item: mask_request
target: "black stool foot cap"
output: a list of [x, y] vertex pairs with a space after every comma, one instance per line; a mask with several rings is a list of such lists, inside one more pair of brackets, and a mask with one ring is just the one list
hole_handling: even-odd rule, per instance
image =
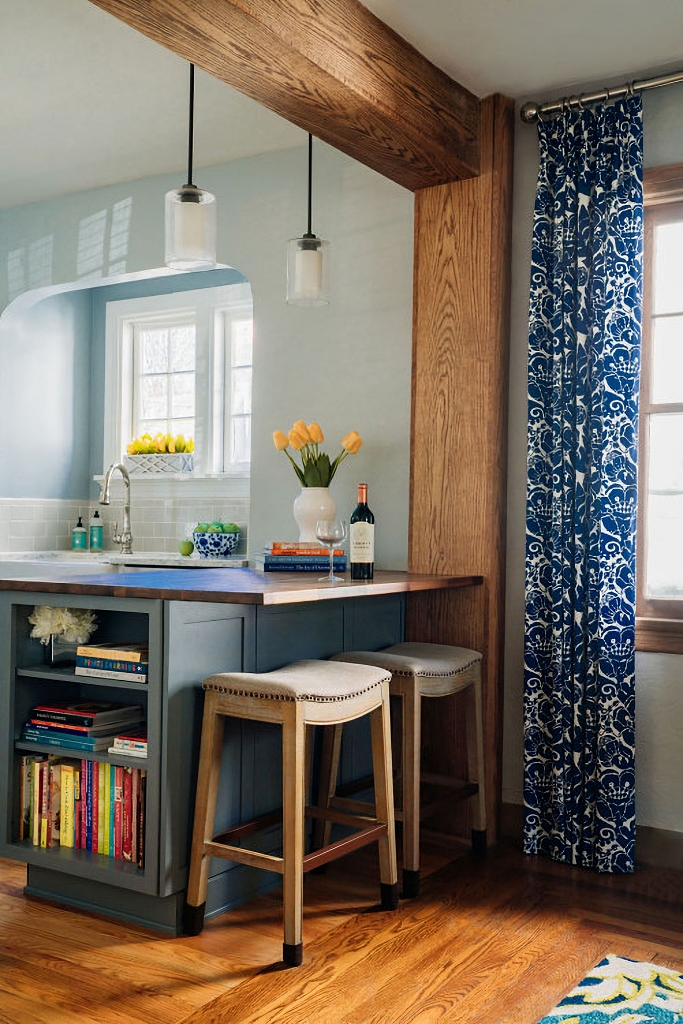
[[184, 910], [184, 915], [183, 930], [185, 935], [192, 936], [200, 934], [203, 928], [206, 902], [196, 907], [186, 904]]
[[303, 943], [293, 944], [283, 943], [283, 961], [286, 967], [296, 967], [301, 965], [303, 961]]
[[487, 834], [486, 830], [472, 830], [471, 835], [471, 839], [472, 851], [475, 856], [483, 856], [486, 854], [487, 846]]
[[402, 874], [403, 890], [401, 895], [405, 898], [417, 898], [419, 895], [419, 871], [407, 869], [403, 869]]
[[381, 906], [383, 910], [396, 910], [399, 905], [399, 887], [398, 883], [381, 883]]

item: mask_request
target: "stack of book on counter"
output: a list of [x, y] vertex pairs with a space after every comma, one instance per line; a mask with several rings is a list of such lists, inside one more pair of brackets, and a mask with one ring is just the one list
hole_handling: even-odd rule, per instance
[[33, 707], [30, 719], [24, 723], [21, 738], [26, 741], [48, 746], [65, 747], [94, 752], [107, 751], [119, 733], [142, 725], [145, 721], [143, 708], [139, 705], [131, 705], [106, 701], [55, 701], [40, 703]]
[[[329, 551], [317, 542], [275, 541], [266, 544], [262, 554], [256, 555], [252, 560], [254, 568], [267, 572], [299, 572], [304, 571], [328, 572], [330, 566]], [[344, 572], [347, 568], [347, 560], [342, 548], [335, 549], [333, 557], [335, 571]]]
[[147, 757], [147, 734], [146, 727], [142, 726], [141, 727], [123, 731], [115, 737], [111, 746], [109, 747], [108, 752], [113, 754], [137, 757]]
[[95, 645], [81, 645], [77, 647], [75, 673], [79, 675], [120, 679], [143, 683], [147, 681], [148, 663], [148, 648], [146, 644], [130, 643], [104, 643]]
[[144, 866], [144, 842], [146, 770], [84, 759], [75, 759], [43, 754], [22, 756], [21, 777], [19, 839], [30, 841], [33, 845], [47, 849], [59, 846], [85, 850]]

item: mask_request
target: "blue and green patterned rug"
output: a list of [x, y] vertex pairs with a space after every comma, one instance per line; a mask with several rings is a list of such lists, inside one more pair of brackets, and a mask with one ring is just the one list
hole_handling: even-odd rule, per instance
[[611, 955], [599, 963], [548, 1015], [544, 1016], [537, 1024], [683, 1024], [683, 975], [670, 968]]

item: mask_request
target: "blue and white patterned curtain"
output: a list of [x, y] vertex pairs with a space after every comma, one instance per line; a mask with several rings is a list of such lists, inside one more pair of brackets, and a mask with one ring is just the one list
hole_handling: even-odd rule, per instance
[[631, 96], [613, 105], [564, 114], [538, 127], [541, 154], [532, 244], [528, 386], [528, 461], [525, 637], [525, 852], [545, 854], [556, 860], [612, 872], [633, 871], [635, 827], [634, 725], [635, 697], [635, 566], [637, 429], [642, 289], [642, 112], [640, 97]]

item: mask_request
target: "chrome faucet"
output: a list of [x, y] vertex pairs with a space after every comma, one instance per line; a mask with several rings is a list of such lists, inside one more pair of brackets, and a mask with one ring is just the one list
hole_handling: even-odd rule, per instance
[[114, 523], [112, 530], [112, 538], [115, 544], [121, 543], [121, 554], [132, 554], [132, 538], [130, 515], [130, 478], [127, 468], [120, 462], [114, 462], [108, 469], [101, 487], [100, 504], [105, 505], [110, 505], [109, 489], [113, 472], [118, 469], [121, 474], [124, 485], [123, 529], [120, 535], [118, 531], [118, 522]]

